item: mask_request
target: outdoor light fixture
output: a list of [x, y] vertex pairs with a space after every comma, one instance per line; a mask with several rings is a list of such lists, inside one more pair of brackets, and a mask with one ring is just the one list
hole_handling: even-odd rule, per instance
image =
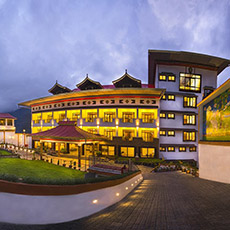
[[117, 193], [116, 192], [116, 196], [119, 196], [121, 194]]
[[133, 186], [133, 184], [130, 185]]
[[96, 199], [91, 202], [94, 204], [98, 203], [98, 200]]
[[137, 181], [134, 182], [137, 183]]
[[127, 190], [128, 190], [128, 187], [124, 188]]

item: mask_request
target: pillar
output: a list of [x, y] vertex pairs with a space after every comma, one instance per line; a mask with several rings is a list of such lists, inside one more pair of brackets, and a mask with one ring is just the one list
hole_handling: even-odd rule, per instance
[[60, 143], [56, 143], [58, 144], [58, 157], [60, 157]]

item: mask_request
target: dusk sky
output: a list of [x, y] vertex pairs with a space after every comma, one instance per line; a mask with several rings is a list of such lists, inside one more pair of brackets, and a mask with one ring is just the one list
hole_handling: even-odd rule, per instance
[[[104, 0], [0, 0], [0, 77], [1, 81], [0, 100], [0, 112], [14, 111], [18, 103], [35, 98], [49, 95], [48, 89], [52, 87], [57, 79], [60, 84], [73, 89], [88, 73], [89, 77], [104, 84], [109, 84], [124, 74], [125, 68], [133, 76], [147, 83], [147, 77], [148, 49], [156, 49], [198, 52], [230, 59], [230, 0], [224, 0]], [[219, 76], [218, 85], [222, 83], [230, 77], [230, 66]]]

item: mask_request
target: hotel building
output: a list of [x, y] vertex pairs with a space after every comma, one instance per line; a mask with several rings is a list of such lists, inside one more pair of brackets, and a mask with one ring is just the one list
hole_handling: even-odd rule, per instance
[[[100, 144], [99, 149], [103, 155], [114, 155], [126, 157], [139, 157], [150, 158], [159, 157], [159, 114], [160, 98], [163, 96], [165, 89], [153, 88], [152, 85], [142, 84], [140, 80], [136, 79], [129, 75], [126, 70], [124, 75], [117, 80], [113, 81], [113, 85], [102, 85], [98, 82], [92, 80], [87, 76], [82, 82], [78, 84], [76, 89], [71, 90], [57, 83], [48, 91], [53, 95], [21, 103], [18, 105], [30, 107], [32, 114], [32, 133], [35, 133], [48, 130], [57, 126], [59, 121], [66, 120], [76, 121], [77, 126], [91, 133], [107, 136], [110, 141], [106, 144]], [[84, 147], [83, 154], [87, 156], [92, 154], [92, 146], [87, 143]], [[62, 143], [61, 148], [66, 148], [72, 155], [71, 149], [74, 149], [73, 143]], [[58, 149], [50, 142], [45, 143], [47, 148]], [[40, 142], [33, 137], [33, 147], [37, 147]]]
[[[77, 88], [72, 90], [57, 83], [48, 91], [53, 95], [21, 103], [18, 105], [30, 107], [32, 114], [32, 133], [35, 133], [48, 130], [57, 126], [59, 121], [66, 120], [75, 120], [77, 125], [84, 130], [96, 134], [104, 135], [110, 139], [111, 143], [100, 145], [99, 149], [103, 155], [114, 155], [128, 157], [163, 158], [171, 160], [176, 159], [192, 159], [197, 160], [198, 156], [198, 121], [197, 117], [198, 113], [197, 104], [217, 87], [217, 75], [223, 71], [230, 63], [230, 60], [206, 55], [188, 52], [149, 50], [148, 84], [142, 84], [141, 81], [129, 75], [126, 70], [125, 75], [114, 81], [112, 85], [102, 85], [98, 82], [92, 80], [87, 76], [81, 83], [77, 84]], [[92, 151], [91, 146], [85, 146], [84, 154], [89, 155]], [[36, 147], [40, 144], [34, 137], [33, 146]], [[63, 143], [61, 148], [67, 148], [69, 153], [70, 146]], [[52, 143], [46, 143], [48, 148], [51, 148]]]
[[148, 83], [152, 85], [156, 88], [162, 88], [166, 89], [165, 95], [161, 98], [160, 105], [160, 131], [159, 144], [160, 142], [159, 156], [168, 159], [192, 159], [197, 160], [198, 156], [198, 111], [197, 104], [202, 101], [202, 99], [209, 95], [217, 86], [217, 75], [221, 73], [230, 63], [230, 60], [206, 55], [188, 52], [167, 51], [149, 50]]

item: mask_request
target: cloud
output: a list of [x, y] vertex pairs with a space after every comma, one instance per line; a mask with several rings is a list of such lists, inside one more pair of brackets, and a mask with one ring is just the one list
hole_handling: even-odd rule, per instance
[[143, 82], [147, 82], [147, 73], [148, 49], [160, 49], [183, 50], [205, 53], [222, 57], [230, 57], [230, 34], [229, 30], [230, 10], [230, 2], [225, 0], [218, 2], [192, 0], [188, 1], [172, 0], [168, 1], [164, 0], [109, 0], [81, 0], [77, 1], [73, 0], [12, 0], [6, 1], [0, 0], [0, 77], [1, 81], [0, 102], [1, 111], [8, 111], [16, 108], [17, 103], [27, 100], [48, 95], [48, 90], [56, 81], [70, 88], [74, 88], [88, 73], [91, 78], [104, 84], [110, 84], [112, 80], [119, 78], [123, 74], [125, 69], [136, 78], [140, 78]]

